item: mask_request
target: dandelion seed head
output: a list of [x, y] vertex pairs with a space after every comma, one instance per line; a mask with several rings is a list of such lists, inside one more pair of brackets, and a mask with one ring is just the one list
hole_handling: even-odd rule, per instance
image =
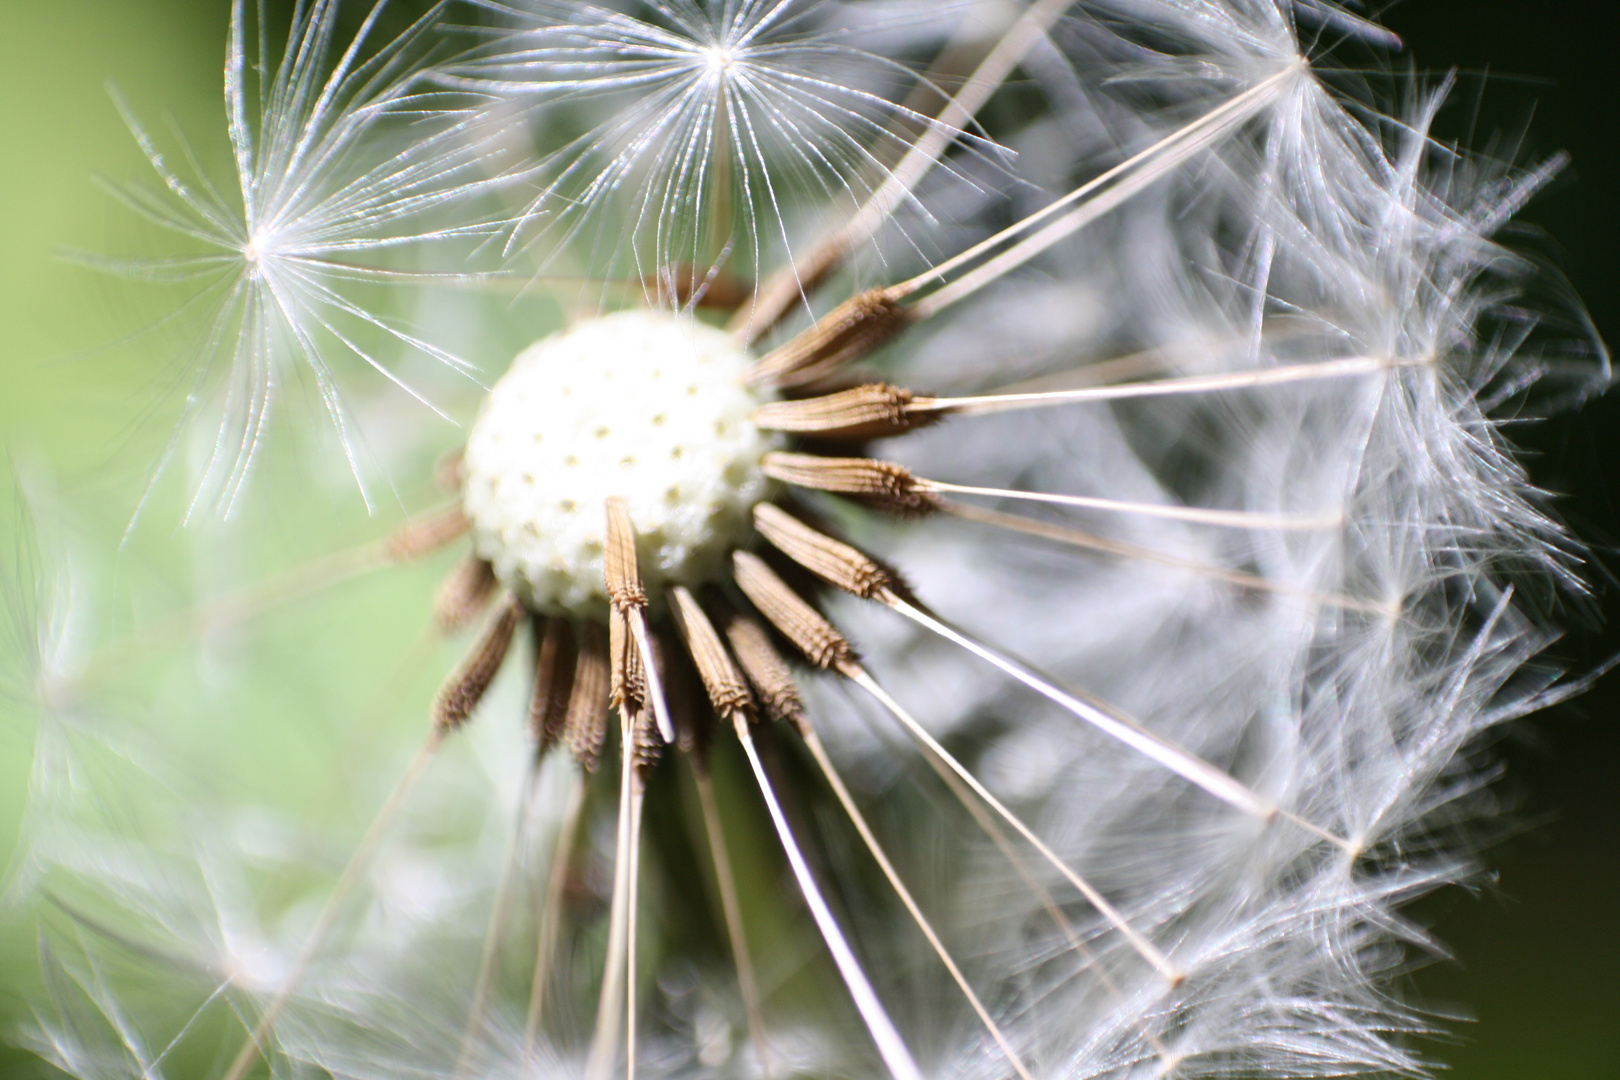
[[250, 272], [257, 272], [261, 260], [272, 259], [278, 254], [280, 235], [274, 230], [260, 228], [254, 231], [242, 249], [242, 258]]
[[752, 508], [768, 491], [760, 460], [774, 443], [749, 420], [763, 398], [741, 380], [751, 358], [724, 333], [684, 317], [659, 311], [626, 311], [585, 322], [526, 349], [490, 394], [469, 437], [465, 460], [464, 502], [478, 554], [493, 565], [497, 577], [536, 611], [604, 618], [608, 606], [603, 577], [605, 498], [623, 497], [642, 540], [640, 559], [649, 592], [657, 595], [668, 584], [699, 586], [722, 578], [727, 553], [749, 537]]
[[[282, 82], [309, 92], [267, 102], [258, 143], [241, 134], [244, 208], [204, 220], [244, 287], [215, 352], [262, 360], [268, 341], [324, 377], [320, 341], [346, 344], [350, 322], [444, 360], [336, 286], [393, 281], [392, 249], [442, 236], [416, 214], [493, 185], [509, 216], [448, 233], [493, 239], [479, 255], [535, 257], [535, 291], [577, 278], [652, 308], [589, 318], [526, 349], [486, 399], [454, 471], [461, 498], [380, 547], [398, 560], [471, 536], [436, 605], [441, 631], [479, 628], [433, 705], [434, 728], [321, 908], [265, 926], [227, 862], [177, 899], [104, 853], [70, 867], [136, 907], [132, 924], [199, 971], [249, 1026], [226, 1080], [244, 1080], [262, 1051], [277, 1075], [310, 1066], [336, 1077], [614, 1075], [618, 1058], [645, 1075], [746, 1074], [745, 1028], [761, 1073], [976, 1077], [1416, 1074], [1422, 1062], [1399, 1036], [1429, 1022], [1388, 990], [1410, 947], [1430, 947], [1398, 907], [1469, 870], [1446, 836], [1483, 782], [1459, 755], [1478, 733], [1547, 699], [1550, 679], [1523, 667], [1549, 635], [1515, 605], [1519, 579], [1568, 579], [1566, 545], [1488, 417], [1533, 375], [1513, 331], [1487, 337], [1514, 268], [1489, 235], [1539, 181], [1481, 185], [1434, 161], [1433, 102], [1378, 117], [1327, 85], [1287, 6], [1264, 0], [1034, 0], [996, 42], [956, 33], [921, 74], [919, 48], [840, 28], [843, 6], [790, 0], [488, 3], [488, 35], [421, 76], [391, 47], [375, 92], [348, 51], [332, 64], [342, 108], [318, 106], [335, 2], [312, 5]], [[506, 781], [455, 794], [480, 823], [449, 831], [427, 765], [469, 726], [487, 732]], [[795, 986], [756, 980], [752, 949], [763, 973], [820, 947], [845, 989], [806, 1011]], [[512, 754], [512, 728], [473, 721], [523, 710], [500, 691], [527, 643], [531, 755]], [[124, 1020], [90, 977], [58, 1010]], [[109, 1054], [153, 1076], [144, 1042], [120, 1032]], [[790, 1040], [814, 1047], [815, 1064], [775, 1070]], [[53, 1049], [82, 1076], [135, 1075]], [[431, 116], [419, 143], [378, 116]], [[753, 775], [759, 800], [727, 793], [727, 778]], [[684, 865], [707, 848], [712, 868], [694, 887]], [[269, 401], [248, 382], [238, 396], [255, 419]], [[726, 333], [690, 314], [732, 307]], [[671, 793], [690, 781], [699, 804], [681, 813]], [[277, 944], [313, 924], [298, 953]]]

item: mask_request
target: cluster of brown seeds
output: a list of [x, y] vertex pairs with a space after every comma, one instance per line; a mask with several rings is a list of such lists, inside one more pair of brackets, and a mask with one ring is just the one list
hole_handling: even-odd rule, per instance
[[[584, 778], [597, 770], [608, 738], [610, 712], [618, 712], [622, 748], [621, 829], [639, 830], [640, 802], [663, 747], [672, 743], [687, 752], [699, 777], [706, 780], [706, 749], [717, 724], [730, 727], [752, 755], [751, 729], [762, 717], [786, 722], [800, 735], [902, 900], [1020, 1075], [1028, 1075], [880, 848], [813, 729], [783, 643], [810, 665], [874, 687], [848, 641], [816, 608], [812, 591], [786, 581], [804, 569], [825, 584], [887, 604], [905, 603], [897, 574], [800, 514], [767, 501], [754, 505], [753, 524], [775, 555], [732, 551], [730, 589], [670, 587], [654, 623], [638, 566], [634, 526], [622, 498], [606, 498], [605, 586], [610, 602], [606, 624], [527, 611], [515, 593], [504, 588], [490, 562], [470, 554], [443, 579], [435, 603], [435, 621], [446, 633], [466, 627], [488, 611], [474, 641], [433, 705], [437, 739], [467, 723], [510, 652], [520, 624], [528, 621], [535, 646], [528, 726], [537, 759], [564, 745]], [[767, 475], [789, 486], [839, 494], [877, 510], [911, 519], [952, 505], [908, 470], [892, 461], [826, 452], [929, 425], [949, 413], [949, 404], [881, 383], [835, 385], [851, 365], [886, 343], [913, 320], [896, 295], [875, 289], [842, 304], [832, 314], [757, 361], [747, 378], [784, 396], [759, 407], [752, 420], [759, 428], [806, 440], [806, 447], [768, 453], [761, 466]], [[618, 970], [633, 962], [616, 932], [605, 967], [592, 1058], [599, 1073], [616, 1045], [621, 999], [628, 1011], [633, 1055], [634, 1002], [620, 997], [635, 978]], [[723, 879], [721, 891], [736, 966], [757, 1048], [767, 1053], [733, 886]], [[469, 526], [455, 507], [406, 530], [395, 542], [396, 558], [409, 558], [450, 542]], [[543, 927], [529, 1021], [533, 1041], [556, 930]], [[884, 1056], [893, 1073], [910, 1076], [905, 1049], [896, 1036]], [[719, 874], [728, 879], [723, 846], [710, 840]], [[625, 919], [621, 884], [616, 878], [614, 922]], [[702, 693], [695, 701], [686, 673], [694, 670]], [[737, 337], [752, 340], [762, 326], [757, 320]], [[569, 837], [563, 837], [556, 858], [565, 861]], [[459, 474], [454, 459], [443, 472], [452, 479]], [[554, 864], [550, 890], [563, 867]]]
[[[587, 772], [595, 768], [605, 737], [609, 707], [630, 714], [637, 752], [651, 765], [658, 745], [677, 731], [660, 713], [671, 706], [650, 690], [661, 682], [656, 658], [682, 646], [700, 677], [715, 719], [732, 724], [755, 721], [757, 694], [769, 715], [806, 725], [804, 710], [789, 667], [756, 616], [737, 611], [718, 593], [707, 602], [725, 629], [723, 642], [701, 603], [683, 586], [667, 596], [670, 626], [653, 627], [637, 566], [634, 527], [621, 501], [608, 498], [606, 584], [611, 603], [607, 627], [585, 623], [577, 634], [569, 620], [532, 613], [537, 656], [530, 729], [541, 750], [565, 741]], [[910, 321], [904, 308], [880, 290], [862, 294], [758, 362], [749, 377], [784, 392], [816, 388], [889, 340]], [[754, 423], [764, 429], [847, 444], [915, 428], [938, 419], [943, 410], [901, 388], [872, 384], [768, 403], [756, 410]], [[788, 485], [842, 494], [889, 513], [914, 517], [940, 509], [944, 501], [901, 465], [871, 458], [779, 451], [766, 455], [764, 471]], [[894, 596], [895, 576], [876, 561], [773, 503], [759, 503], [753, 514], [758, 532], [787, 559], [835, 586], [873, 600]], [[739, 591], [788, 643], [817, 668], [843, 668], [854, 654], [841, 635], [761, 558], [741, 549], [733, 555], [733, 580]], [[466, 658], [446, 682], [434, 708], [439, 727], [453, 730], [468, 720], [510, 647], [523, 612], [515, 597], [504, 594]], [[457, 566], [440, 586], [436, 619], [446, 631], [464, 627], [495, 600], [500, 587], [491, 564], [472, 555]], [[452, 513], [423, 533], [423, 546], [449, 542], [465, 519]]]

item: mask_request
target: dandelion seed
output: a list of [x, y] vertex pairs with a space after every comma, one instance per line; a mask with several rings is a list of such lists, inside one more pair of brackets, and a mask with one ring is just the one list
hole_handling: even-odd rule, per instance
[[443, 212], [470, 199], [489, 183], [475, 156], [444, 126], [425, 137], [410, 124], [423, 124], [415, 92], [421, 48], [439, 16], [435, 7], [394, 38], [377, 44], [376, 25], [386, 5], [376, 4], [353, 39], [333, 57], [337, 0], [298, 6], [289, 28], [290, 44], [279, 62], [271, 64], [263, 9], [257, 23], [257, 56], [244, 0], [233, 0], [225, 72], [225, 98], [235, 170], [233, 186], [217, 187], [187, 151], [195, 176], [176, 170], [121, 98], [118, 106], [167, 195], [130, 185], [115, 192], [126, 205], [159, 227], [201, 246], [202, 253], [156, 259], [117, 260], [84, 256], [92, 264], [150, 280], [184, 282], [196, 288], [182, 309], [207, 313], [202, 327], [187, 346], [194, 379], [185, 414], [153, 476], [153, 485], [171, 462], [181, 431], [211, 407], [219, 410], [219, 427], [187, 517], [202, 512], [231, 513], [266, 437], [276, 400], [304, 378], [310, 379], [356, 482], [369, 502], [363, 435], [344, 390], [339, 365], [350, 357], [443, 417], [443, 413], [398, 373], [397, 353], [419, 354], [475, 379], [476, 367], [414, 332], [407, 322], [382, 313], [358, 289], [449, 279], [399, 261], [409, 251], [479, 237], [495, 226], [472, 215], [446, 221]]
[[[433, 606], [442, 632], [479, 625], [437, 697], [428, 741], [275, 983], [234, 995], [245, 1031], [225, 1076], [308, 1067], [339, 1077], [876, 1073], [967, 1076], [1320, 1075], [1421, 1070], [1400, 1034], [1428, 1024], [1387, 987], [1415, 933], [1399, 905], [1461, 874], [1462, 860], [1413, 842], [1471, 784], [1456, 755], [1479, 732], [1564, 690], [1517, 674], [1546, 639], [1513, 602], [1518, 583], [1573, 582], [1571, 543], [1544, 511], [1479, 403], [1492, 387], [1523, 386], [1518, 357], [1477, 344], [1518, 266], [1488, 235], [1544, 174], [1477, 188], [1430, 169], [1433, 97], [1401, 119], [1363, 118], [1328, 90], [1286, 4], [1232, 0], [1017, 5], [998, 36], [935, 68], [933, 116], [905, 103], [921, 33], [792, 0], [608, 6], [485, 1], [473, 45], [426, 74], [382, 62], [384, 92], [334, 104], [344, 163], [369, 149], [370, 126], [429, 80], [466, 108], [431, 94], [435, 127], [395, 159], [465, 194], [474, 164], [523, 197], [505, 248], [642, 287], [642, 307], [588, 312], [523, 352], [492, 390], [448, 469], [460, 506], [411, 525], [385, 550], [408, 555], [469, 539]], [[467, 904], [417, 934], [340, 937], [342, 915], [429, 764], [507, 710], [500, 674], [521, 672], [528, 754], [502, 729], [496, 757], [520, 764], [519, 801]], [[313, 97], [332, 8], [301, 8], [284, 81]], [[233, 249], [249, 280], [272, 281], [288, 236], [250, 226]], [[707, 324], [695, 300], [725, 272], [746, 279], [724, 330]], [[685, 757], [695, 775], [702, 823], [687, 837], [666, 779]], [[543, 139], [514, 166], [487, 132], [517, 115]], [[115, 997], [82, 974], [90, 1009], [126, 1033]], [[1320, 24], [1378, 42], [1370, 25], [1313, 2]], [[1034, 303], [1043, 288], [1080, 315], [1068, 323]], [[124, 1034], [121, 1054], [146, 1068], [148, 1041]], [[755, 1057], [730, 1046], [746, 1023]]]
[[535, 227], [514, 233], [513, 241], [542, 252], [542, 266], [564, 256], [583, 256], [607, 275], [627, 272], [650, 285], [649, 299], [675, 294], [683, 266], [713, 276], [727, 256], [742, 260], [725, 270], [744, 275], [791, 247], [799, 209], [809, 198], [835, 214], [847, 214], [890, 175], [884, 164], [909, 148], [907, 128], [991, 150], [986, 141], [957, 126], [972, 118], [929, 117], [893, 99], [893, 86], [917, 78], [904, 63], [861, 47], [859, 10], [805, 2], [716, 4], [692, 0], [634, 5], [628, 10], [582, 3], [502, 3], [474, 0], [510, 26], [435, 73], [438, 83], [489, 102], [490, 124], [511, 124], [513, 115], [546, 117], [562, 109], [587, 109], [588, 131], [519, 168], [525, 181], [540, 191], [520, 215], [527, 226], [537, 214], [549, 215]]

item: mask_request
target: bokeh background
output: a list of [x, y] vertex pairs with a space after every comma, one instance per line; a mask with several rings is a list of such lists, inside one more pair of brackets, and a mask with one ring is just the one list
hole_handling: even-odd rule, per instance
[[[129, 288], [60, 257], [63, 250], [130, 251], [140, 232], [95, 180], [142, 178], [146, 167], [107, 93], [110, 82], [155, 129], [169, 122], [198, 135], [204, 159], [217, 160], [226, 0], [0, 0], [0, 450], [37, 491], [60, 489], [73, 509], [68, 534], [111, 542], [131, 509], [129, 495], [167, 433], [163, 413], [141, 419], [164, 385], [150, 342], [126, 340], [151, 315]], [[1486, 857], [1495, 874], [1472, 891], [1454, 889], [1425, 901], [1417, 913], [1456, 954], [1413, 973], [1406, 991], [1433, 1008], [1463, 1016], [1430, 1052], [1459, 1080], [1612, 1080], [1620, 1076], [1620, 672], [1580, 699], [1513, 726], [1490, 750], [1507, 766], [1497, 790], [1509, 817]], [[1383, 14], [1408, 45], [1396, 62], [1434, 76], [1456, 67], [1460, 82], [1441, 129], [1476, 145], [1498, 135], [1533, 155], [1568, 150], [1573, 166], [1518, 219], [1519, 240], [1556, 256], [1608, 342], [1620, 341], [1620, 142], [1613, 90], [1613, 5], [1572, 0], [1411, 0]], [[417, 725], [438, 662], [401, 673], [398, 657], [410, 655], [436, 567], [432, 565], [295, 605], [271, 619], [254, 649], [323, 653], [298, 686], [264, 686], [251, 709], [221, 716], [211, 705], [206, 674], [174, 672], [159, 659], [137, 660], [134, 670], [202, 761], [228, 743], [240, 770], [216, 777], [216, 786], [274, 807], [330, 800], [334, 820], [347, 820], [372, 799], [336, 778], [289, 767], [379, 725]], [[1553, 421], [1516, 429], [1538, 482], [1561, 496], [1558, 509], [1595, 551], [1589, 575], [1608, 623], [1582, 615], [1559, 650], [1571, 665], [1589, 670], [1620, 652], [1620, 394]], [[337, 493], [273, 520], [249, 515], [233, 526], [230, 546], [146, 527], [117, 558], [97, 557], [87, 586], [115, 585], [161, 608], [165, 574], [180, 572], [233, 582], [318, 552], [308, 537], [367, 539], [398, 519], [397, 503], [370, 522]], [[35, 938], [27, 918], [0, 912], [0, 1078], [43, 1076], [4, 1036], [27, 1010]], [[32, 733], [27, 716], [0, 717], [0, 864], [9, 857], [21, 822]], [[393, 692], [383, 703], [354, 689], [387, 684]], [[239, 565], [218, 566], [218, 550], [236, 551]], [[421, 492], [402, 491], [400, 503], [422, 506]], [[431, 444], [399, 451], [429, 460]], [[216, 662], [232, 662], [227, 642]]]

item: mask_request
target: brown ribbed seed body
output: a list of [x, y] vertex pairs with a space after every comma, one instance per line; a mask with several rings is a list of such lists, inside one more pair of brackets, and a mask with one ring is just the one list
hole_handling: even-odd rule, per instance
[[569, 705], [576, 671], [578, 651], [569, 621], [559, 618], [534, 619], [537, 642], [535, 653], [534, 677], [529, 710], [529, 736], [541, 754], [564, 738]]
[[434, 721], [441, 730], [458, 728], [469, 719], [487, 691], [504, 660], [524, 611], [515, 597], [508, 596], [492, 616], [478, 640], [455, 672], [442, 688], [434, 706]]
[[749, 380], [784, 388], [807, 385], [832, 375], [885, 344], [911, 323], [911, 314], [902, 304], [900, 295], [884, 289], [875, 289], [853, 296], [824, 316], [811, 328], [773, 351], [757, 363], [749, 373]]

